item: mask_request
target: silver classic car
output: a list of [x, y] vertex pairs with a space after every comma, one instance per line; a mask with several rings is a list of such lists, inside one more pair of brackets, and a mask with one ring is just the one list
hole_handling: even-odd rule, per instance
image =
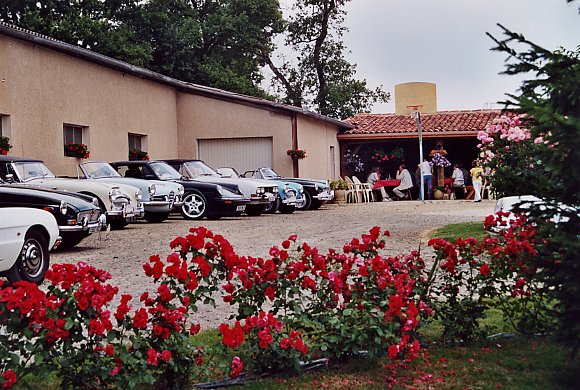
[[117, 184], [58, 177], [40, 160], [8, 156], [0, 156], [0, 178], [9, 183], [19, 183], [27, 185], [64, 191], [75, 192], [91, 196], [96, 198], [102, 211], [106, 214], [107, 222], [111, 224], [111, 228], [121, 228], [144, 214], [144, 209], [140, 202], [142, 195], [141, 190], [133, 186], [122, 184]]
[[94, 181], [116, 184], [127, 184], [139, 188], [142, 193], [141, 203], [144, 208], [144, 219], [150, 222], [161, 222], [168, 218], [172, 208], [181, 206], [184, 192], [184, 188], [181, 184], [168, 181], [150, 180], [146, 180], [139, 178], [122, 176], [109, 164], [105, 162], [86, 162], [78, 165], [79, 170], [78, 175], [79, 179], [96, 180]]

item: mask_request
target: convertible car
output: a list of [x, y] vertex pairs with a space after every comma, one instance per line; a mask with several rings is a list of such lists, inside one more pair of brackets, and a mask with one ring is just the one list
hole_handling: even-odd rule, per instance
[[49, 250], [57, 247], [60, 242], [58, 226], [54, 217], [47, 211], [30, 208], [0, 208], [0, 274], [7, 277], [9, 282], [26, 281], [40, 284], [43, 280], [49, 266], [50, 259]]
[[[289, 182], [285, 182], [278, 180], [269, 180], [277, 184], [278, 192], [275, 199], [266, 207], [265, 212], [268, 213], [274, 213], [278, 211], [283, 214], [291, 214], [298, 208], [304, 207], [305, 199], [303, 192], [303, 186], [297, 183]], [[241, 177], [235, 169], [230, 167], [222, 167], [217, 170], [222, 177], [235, 178], [252, 181], [257, 180], [264, 181], [261, 179], [252, 179]]]
[[11, 185], [3, 184], [0, 180], [0, 208], [17, 207], [35, 208], [49, 211], [56, 219], [62, 241], [60, 248], [72, 248], [92, 233], [97, 232], [106, 227], [106, 217], [102, 215], [96, 199], [85, 195], [19, 185]]
[[106, 214], [108, 223], [114, 228], [121, 228], [144, 214], [144, 210], [140, 202], [142, 194], [138, 188], [129, 185], [104, 183], [87, 181], [70, 178], [58, 178], [41, 160], [7, 156], [0, 156], [0, 178], [9, 183], [18, 183], [30, 186], [80, 193], [97, 198], [101, 210]]
[[158, 223], [167, 219], [171, 211], [174, 206], [181, 206], [181, 198], [184, 193], [183, 185], [169, 181], [149, 181], [138, 178], [128, 177], [121, 176], [112, 166], [105, 162], [100, 162], [90, 161], [78, 165], [80, 171], [78, 175], [80, 179], [93, 180], [100, 182], [116, 184], [127, 184], [139, 188], [142, 193], [141, 203], [144, 208], [144, 219], [150, 222]]
[[334, 193], [330, 188], [328, 181], [322, 180], [282, 177], [270, 168], [263, 167], [255, 170], [247, 171], [243, 174], [243, 177], [252, 178], [271, 180], [278, 180], [297, 183], [302, 185], [304, 189], [305, 202], [302, 206], [297, 208], [306, 210], [311, 209], [317, 209], [327, 202], [334, 198]]
[[173, 181], [184, 186], [184, 192], [183, 203], [179, 208], [183, 217], [187, 219], [195, 220], [204, 218], [217, 219], [226, 216], [237, 216], [244, 212], [249, 200], [240, 193], [216, 184], [202, 182], [185, 178], [179, 172], [163, 161], [147, 160], [139, 160], [135, 161], [123, 161], [110, 163], [123, 177], [136, 177], [151, 180]]
[[203, 182], [217, 184], [234, 190], [238, 189], [245, 197], [250, 199], [250, 203], [246, 207], [245, 213], [251, 216], [256, 216], [262, 214], [271, 203], [275, 201], [275, 197], [278, 190], [277, 185], [271, 181], [240, 179], [236, 177], [222, 177], [220, 174], [200, 160], [173, 159], [171, 160], [164, 160], [181, 174], [188, 178]]

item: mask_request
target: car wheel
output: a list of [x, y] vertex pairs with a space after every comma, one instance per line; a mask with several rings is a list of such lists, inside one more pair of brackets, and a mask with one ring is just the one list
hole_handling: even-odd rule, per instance
[[250, 216], [258, 216], [265, 212], [265, 210], [267, 205], [247, 205], [245, 211], [246, 214]]
[[289, 214], [293, 213], [296, 209], [296, 207], [297, 206], [293, 205], [280, 204], [279, 211], [283, 214]]
[[86, 232], [79, 232], [75, 233], [61, 234], [62, 238], [62, 241], [58, 248], [59, 249], [69, 249], [74, 247], [77, 245], [84, 239], [90, 235]]
[[31, 230], [26, 235], [24, 243], [18, 258], [12, 267], [7, 272], [7, 277], [10, 283], [21, 281], [25, 281], [40, 284], [44, 279], [46, 273], [49, 267], [49, 250], [47, 241], [43, 234], [36, 230]]
[[167, 212], [145, 212], [144, 217], [144, 218], [147, 222], [154, 223], [160, 223], [164, 221], [169, 217], [170, 213], [169, 211]]
[[272, 214], [276, 213], [280, 207], [281, 201], [279, 197], [276, 197], [276, 200], [275, 200], [267, 205], [263, 213]]
[[202, 219], [206, 213], [207, 207], [207, 203], [204, 197], [201, 193], [195, 192], [191, 192], [193, 193], [186, 194], [183, 201], [183, 205], [181, 207], [181, 213], [184, 218], [192, 220]]
[[300, 210], [307, 210], [311, 208], [312, 201], [312, 197], [311, 196], [308, 192], [304, 191], [303, 196], [305, 197], [305, 201], [301, 208], [297, 206], [297, 208]]

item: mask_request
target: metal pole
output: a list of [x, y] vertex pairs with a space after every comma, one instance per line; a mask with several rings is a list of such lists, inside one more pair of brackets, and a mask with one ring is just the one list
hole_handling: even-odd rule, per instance
[[422, 134], [422, 127], [421, 116], [419, 111], [416, 111], [416, 121], [418, 130], [419, 146], [419, 157], [420, 161], [419, 165], [420, 171], [420, 197], [423, 202], [425, 200], [424, 187], [424, 177], [422, 168], [423, 158]]

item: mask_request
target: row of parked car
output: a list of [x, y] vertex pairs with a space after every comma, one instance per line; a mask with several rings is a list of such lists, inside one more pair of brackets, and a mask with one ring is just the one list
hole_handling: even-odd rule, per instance
[[[69, 248], [75, 246], [92, 233], [110, 228], [120, 229], [140, 218], [152, 223], [159, 223], [167, 219], [171, 212], [180, 212], [185, 219], [196, 220], [204, 218], [213, 219], [236, 216], [245, 213], [251, 216], [278, 212], [288, 214], [297, 210], [316, 209], [334, 197], [327, 181], [293, 178], [282, 178], [270, 168], [259, 168], [240, 175], [231, 167], [220, 168], [216, 171], [199, 160], [176, 159], [161, 161], [122, 161], [110, 163], [90, 161], [77, 165], [77, 177], [58, 177], [40, 160], [2, 155], [0, 159], [0, 210], [9, 214], [1, 215], [3, 224], [10, 220], [14, 209], [22, 211], [22, 207], [42, 210], [51, 214], [56, 222], [58, 234], [56, 238], [49, 234], [50, 228], [44, 225], [25, 229], [21, 226], [11, 233], [3, 229], [7, 243], [18, 230], [18, 239], [11, 240], [11, 246], [21, 248], [18, 259], [14, 260], [12, 267], [6, 267], [12, 260], [4, 262], [0, 254], [0, 272], [6, 273], [11, 280], [25, 280], [36, 281], [35, 272], [26, 271], [36, 267], [26, 266], [27, 237], [32, 234], [38, 240], [38, 236], [44, 236], [40, 243], [30, 244], [37, 249], [29, 251], [28, 258], [33, 258], [45, 272], [43, 256], [54, 247]], [[22, 220], [35, 220], [33, 215]]]

